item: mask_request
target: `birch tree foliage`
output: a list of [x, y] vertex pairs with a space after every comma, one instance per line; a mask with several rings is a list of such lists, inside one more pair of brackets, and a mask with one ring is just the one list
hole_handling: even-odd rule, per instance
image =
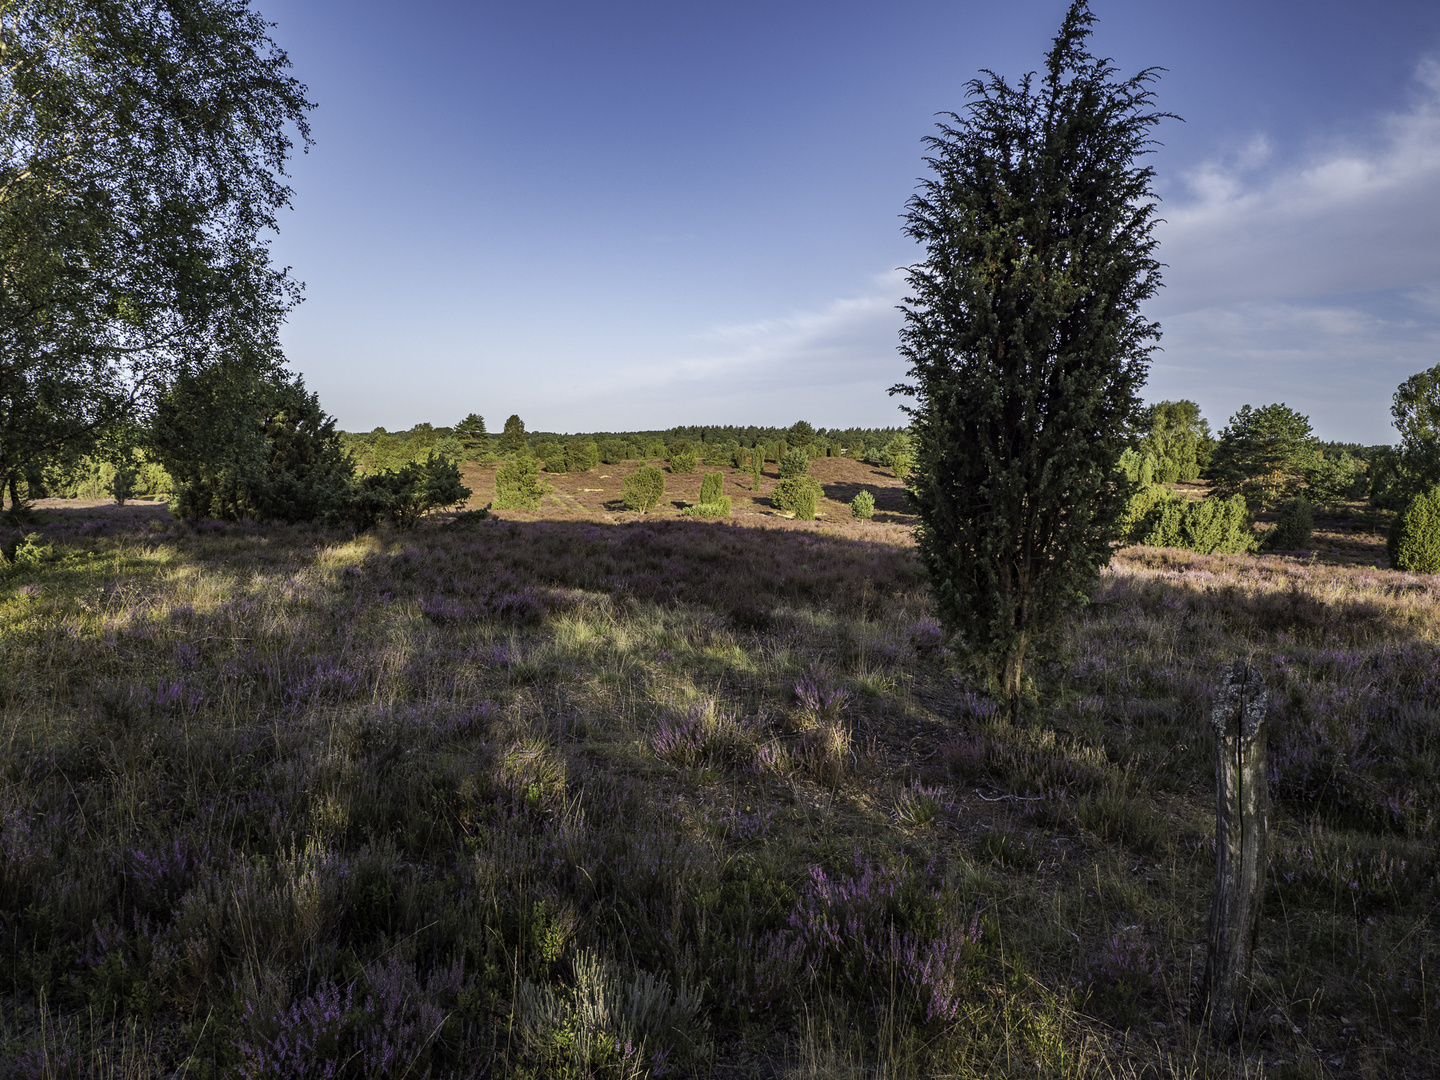
[[14, 483], [36, 460], [82, 446], [115, 421], [141, 413], [176, 374], [228, 357], [271, 368], [278, 366], [277, 327], [299, 299], [299, 284], [269, 262], [268, 240], [291, 196], [284, 168], [296, 144], [310, 146], [305, 88], [289, 75], [289, 60], [269, 36], [270, 26], [242, 0], [0, 0], [0, 482]]

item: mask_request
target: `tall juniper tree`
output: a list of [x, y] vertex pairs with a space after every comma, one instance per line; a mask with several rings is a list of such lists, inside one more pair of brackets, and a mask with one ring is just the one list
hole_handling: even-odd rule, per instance
[[1027, 75], [1015, 86], [989, 70], [971, 82], [964, 114], [952, 114], [926, 142], [932, 172], [908, 203], [905, 232], [926, 248], [926, 259], [910, 268], [900, 352], [910, 364], [909, 379], [891, 391], [911, 396], [915, 457], [909, 486], [920, 518], [918, 542], [942, 619], [971, 658], [984, 662], [1013, 711], [1022, 697], [1024, 662], [1065, 612], [1079, 604], [1113, 549], [1129, 488], [1115, 467], [1140, 414], [1139, 395], [1160, 329], [1139, 308], [1160, 286], [1154, 229], [1153, 170], [1136, 162], [1154, 144], [1149, 133], [1165, 114], [1154, 110], [1154, 68], [1120, 81], [1111, 62], [1093, 57], [1085, 48], [1094, 20], [1085, 0], [1074, 0], [1047, 56], [1044, 76]]

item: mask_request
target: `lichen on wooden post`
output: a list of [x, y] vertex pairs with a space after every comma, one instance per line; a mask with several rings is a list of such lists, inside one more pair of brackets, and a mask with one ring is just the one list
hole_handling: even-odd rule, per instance
[[1202, 1019], [1216, 1036], [1227, 1039], [1234, 1033], [1244, 1011], [1244, 983], [1249, 977], [1263, 894], [1269, 813], [1263, 723], [1268, 698], [1259, 673], [1240, 660], [1226, 671], [1211, 717], [1216, 733], [1216, 871], [1210, 911], [1206, 968], [1202, 988]]

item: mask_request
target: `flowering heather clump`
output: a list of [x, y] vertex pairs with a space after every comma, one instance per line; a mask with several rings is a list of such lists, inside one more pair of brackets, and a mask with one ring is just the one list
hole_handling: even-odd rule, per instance
[[938, 893], [856, 854], [851, 874], [834, 874], [815, 866], [784, 932], [767, 942], [766, 950], [777, 975], [798, 961], [821, 986], [834, 981], [853, 987], [865, 997], [887, 995], [897, 984], [909, 997], [924, 1022], [949, 1023], [957, 1017], [964, 1000], [967, 969], [977, 953], [982, 934], [978, 917], [965, 927], [941, 921], [937, 930], [941, 897]]
[[986, 774], [990, 751], [988, 738], [981, 736], [969, 736], [961, 735], [953, 738], [942, 745], [939, 751], [939, 761], [947, 773], [963, 781], [971, 781], [981, 778]]
[[675, 765], [688, 768], [704, 765], [741, 766], [754, 759], [755, 751], [753, 737], [748, 726], [731, 713], [717, 706], [713, 699], [690, 705], [682, 711], [668, 711], [660, 720], [651, 738], [651, 747], [657, 756]]
[[823, 668], [813, 665], [794, 685], [794, 694], [804, 716], [813, 723], [837, 720], [853, 701], [853, 695], [844, 688], [831, 685], [828, 675]]
[[152, 853], [137, 848], [130, 851], [126, 860], [125, 875], [131, 887], [135, 903], [142, 911], [168, 912], [190, 886], [197, 872], [209, 855], [208, 844], [203, 843], [195, 850], [179, 838], [175, 839]]
[[910, 636], [911, 644], [917, 656], [926, 661], [939, 659], [943, 651], [945, 640], [945, 635], [939, 621], [933, 618], [924, 618], [915, 623]]
[[315, 1077], [402, 1077], [425, 1072], [428, 1046], [439, 1036], [446, 1013], [439, 1001], [453, 998], [460, 988], [459, 971], [437, 972], [423, 989], [416, 980], [413, 965], [396, 958], [366, 970], [363, 993], [357, 993], [357, 984], [352, 982], [342, 990], [332, 982], [324, 983], [312, 994], [267, 1018], [246, 1007], [251, 1034], [236, 1044], [241, 1058], [240, 1073], [249, 1080], [308, 1080]]

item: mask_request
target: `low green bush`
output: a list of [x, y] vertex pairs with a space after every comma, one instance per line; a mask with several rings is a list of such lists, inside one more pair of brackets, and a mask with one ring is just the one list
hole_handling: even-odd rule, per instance
[[702, 505], [716, 502], [721, 497], [723, 482], [723, 475], [717, 471], [705, 475], [702, 480], [699, 501]]
[[704, 518], [712, 518], [729, 517], [732, 512], [732, 498], [727, 495], [722, 495], [711, 501], [703, 502], [686, 508], [682, 511], [685, 515]]
[[539, 509], [542, 497], [551, 489], [539, 476], [540, 461], [533, 455], [522, 450], [496, 472], [496, 495], [492, 506], [496, 509]]
[[628, 442], [617, 439], [608, 439], [601, 443], [599, 447], [601, 462], [612, 465], [621, 464], [629, 460], [635, 459], [641, 456], [639, 448]]
[[875, 500], [873, 494], [867, 490], [862, 489], [849, 503], [853, 516], [858, 519], [867, 520], [872, 518], [875, 510]]
[[598, 445], [592, 440], [573, 440], [566, 445], [567, 466], [569, 472], [584, 472], [595, 468], [599, 463], [600, 454]]
[[560, 473], [569, 471], [569, 457], [566, 447], [552, 440], [547, 440], [539, 443], [534, 447], [533, 453], [547, 473]]
[[821, 485], [812, 477], [806, 475], [779, 481], [771, 491], [771, 501], [778, 510], [799, 512], [799, 504], [803, 493], [808, 492], [813, 515], [813, 507], [823, 493]]
[[622, 485], [624, 506], [627, 510], [647, 512], [655, 508], [664, 497], [665, 487], [665, 475], [658, 467], [646, 465], [624, 479]]
[[881, 460], [884, 465], [890, 468], [896, 477], [902, 479], [909, 474], [913, 461], [913, 451], [911, 442], [908, 436], [902, 433], [894, 437], [882, 451]]
[[1313, 516], [1310, 504], [1306, 499], [1298, 497], [1287, 501], [1279, 506], [1276, 524], [1264, 534], [1261, 543], [1264, 548], [1279, 550], [1293, 550], [1304, 547], [1309, 543], [1313, 530]]
[[694, 448], [688, 441], [680, 440], [671, 444], [668, 451], [670, 472], [677, 475], [694, 473], [699, 461], [699, 456]]
[[819, 484], [813, 486], [805, 486], [799, 489], [796, 496], [794, 509], [796, 520], [815, 520], [820, 492]]
[[1392, 567], [1399, 570], [1429, 574], [1440, 573], [1440, 484], [1428, 491], [1416, 496], [1397, 518], [1391, 530], [1387, 544], [1387, 554]]
[[1148, 546], [1182, 548], [1204, 554], [1246, 552], [1255, 550], [1258, 544], [1251, 527], [1251, 518], [1243, 497], [1215, 498], [1187, 502], [1166, 487], [1157, 484], [1141, 488], [1132, 498], [1122, 519], [1123, 536], [1126, 542]]
[[431, 453], [424, 463], [414, 462], [395, 470], [384, 470], [356, 478], [351, 498], [350, 521], [356, 528], [365, 528], [386, 522], [403, 529], [413, 528], [420, 518], [431, 510], [460, 505], [473, 493], [462, 484], [458, 465], [450, 459]]
[[[1146, 543], [1145, 539], [1154, 529], [1166, 507], [1181, 503], [1180, 497], [1169, 488], [1162, 485], [1152, 484], [1140, 487], [1131, 497], [1121, 520], [1122, 535], [1127, 543]], [[1134, 464], [1138, 473], [1139, 465], [1138, 459]]]
[[1143, 487], [1148, 487], [1156, 483], [1156, 460], [1152, 454], [1145, 454], [1141, 461], [1138, 472], [1138, 481]]
[[779, 464], [779, 471], [781, 479], [791, 479], [795, 477], [806, 475], [809, 466], [810, 456], [804, 448], [795, 448], [785, 453]]

